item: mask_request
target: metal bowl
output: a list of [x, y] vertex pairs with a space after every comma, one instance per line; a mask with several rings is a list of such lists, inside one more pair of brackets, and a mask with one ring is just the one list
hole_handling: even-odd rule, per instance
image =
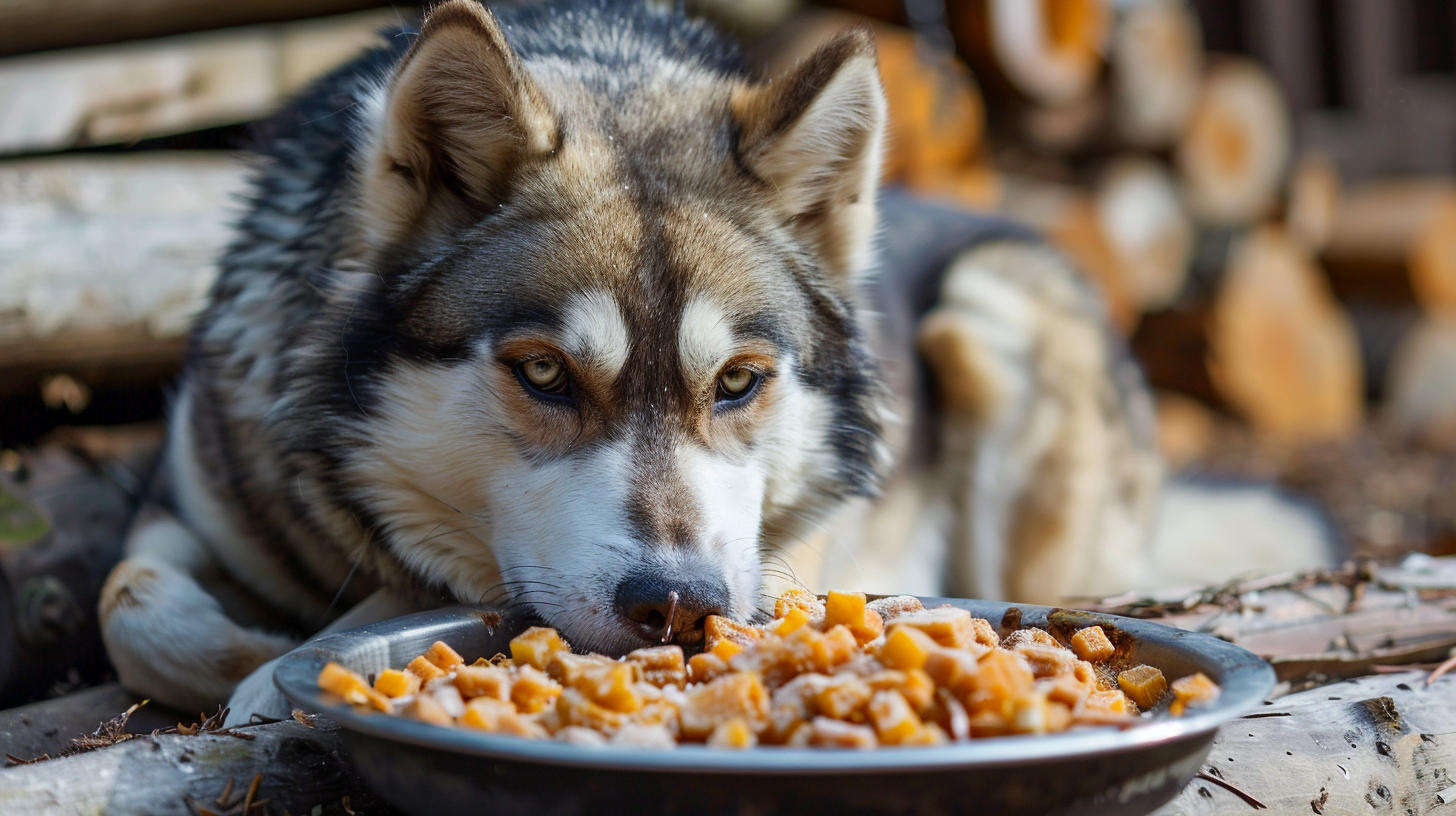
[[1207, 635], [1122, 617], [998, 602], [925, 598], [926, 607], [949, 603], [997, 623], [1019, 608], [1022, 624], [1064, 631], [1101, 624], [1131, 659], [1158, 667], [1172, 680], [1201, 670], [1223, 687], [1219, 699], [1180, 718], [1160, 717], [1126, 730], [1084, 729], [1048, 736], [999, 737], [945, 746], [860, 751], [771, 747], [729, 752], [691, 744], [673, 749], [593, 748], [443, 727], [351, 707], [316, 687], [318, 672], [331, 659], [365, 675], [402, 665], [440, 639], [470, 658], [508, 650], [508, 641], [530, 623], [522, 614], [481, 607], [455, 607], [399, 618], [321, 638], [281, 659], [274, 682], [297, 707], [325, 715], [340, 725], [355, 768], [376, 793], [406, 813], [422, 816], [476, 812], [507, 815], [606, 814], [1146, 814], [1172, 798], [1200, 769], [1220, 725], [1257, 707], [1273, 687], [1274, 673], [1267, 663], [1246, 650]]

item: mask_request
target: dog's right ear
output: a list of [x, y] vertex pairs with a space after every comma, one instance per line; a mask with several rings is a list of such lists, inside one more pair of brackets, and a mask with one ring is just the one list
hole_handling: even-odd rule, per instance
[[387, 93], [383, 112], [363, 174], [359, 212], [366, 242], [375, 253], [417, 245], [444, 230], [471, 222], [505, 195], [515, 170], [522, 164], [550, 154], [557, 146], [559, 127], [556, 116], [507, 43], [493, 15], [475, 0], [448, 0], [428, 13], [417, 40], [399, 63]]

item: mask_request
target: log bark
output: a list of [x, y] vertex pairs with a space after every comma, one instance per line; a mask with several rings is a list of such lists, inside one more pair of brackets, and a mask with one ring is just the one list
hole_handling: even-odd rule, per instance
[[1131, 145], [1149, 150], [1170, 147], [1182, 133], [1198, 99], [1204, 59], [1201, 30], [1196, 14], [1184, 0], [1147, 0], [1125, 9], [1117, 21], [1111, 47], [1111, 83], [1114, 102], [1114, 120], [1120, 137]]
[[1250, 59], [1227, 57], [1211, 64], [1204, 74], [1200, 96], [1176, 151], [1176, 161], [1192, 212], [1199, 220], [1216, 225], [1253, 223], [1270, 212], [1285, 176], [1292, 147], [1291, 125], [1283, 94], [1266, 70]]
[[[1243, 815], [1251, 812], [1251, 799], [1276, 814], [1349, 814], [1375, 812], [1418, 814], [1449, 812], [1456, 795], [1451, 773], [1456, 761], [1456, 677], [1445, 677], [1427, 689], [1424, 671], [1360, 678], [1273, 700], [1249, 716], [1225, 725], [1220, 731], [1203, 773], [1216, 779], [1197, 778], [1176, 799], [1156, 812], [1156, 816]], [[1249, 799], [1236, 794], [1218, 781], [1242, 791]]]
[[1195, 236], [1193, 224], [1183, 210], [1171, 175], [1162, 164], [1146, 158], [1131, 156], [1114, 161], [1103, 173], [1096, 190], [1098, 220], [1119, 261], [1117, 269], [1124, 279], [1124, 287], [1136, 308], [1143, 313], [1169, 307], [1184, 290], [1192, 260]]
[[1098, 80], [1111, 33], [1112, 14], [1108, 3], [1103, 0], [1044, 0], [1035, 3], [1024, 0], [972, 0], [947, 4], [948, 20], [960, 51], [967, 57], [978, 76], [995, 83], [996, 88], [1033, 103], [1053, 107], [1069, 104], [1090, 92]]
[[255, 119], [272, 112], [287, 96], [321, 74], [383, 40], [380, 33], [389, 26], [399, 27], [399, 16], [389, 9], [323, 19], [209, 32], [109, 46], [44, 53], [7, 59], [0, 63], [0, 154], [62, 149], [80, 145], [114, 144]]
[[374, 0], [144, 0], [19, 0], [0, 4], [0, 55], [110, 43], [226, 27], [281, 21], [353, 11], [380, 5]]
[[1219, 391], [1256, 429], [1287, 438], [1339, 438], [1355, 431], [1362, 417], [1363, 373], [1354, 326], [1335, 301], [1317, 267], [1289, 237], [1278, 227], [1265, 227], [1251, 234], [1234, 253], [1209, 324], [1210, 374]]

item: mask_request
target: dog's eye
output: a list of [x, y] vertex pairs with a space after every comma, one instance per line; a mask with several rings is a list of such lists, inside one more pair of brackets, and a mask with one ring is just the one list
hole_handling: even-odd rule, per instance
[[723, 372], [719, 378], [717, 400], [721, 402], [731, 402], [742, 400], [752, 392], [760, 380], [760, 375], [748, 368], [732, 368]]
[[567, 384], [565, 368], [560, 361], [550, 358], [538, 358], [517, 363], [516, 370], [518, 377], [528, 389], [549, 396], [559, 396], [565, 392]]

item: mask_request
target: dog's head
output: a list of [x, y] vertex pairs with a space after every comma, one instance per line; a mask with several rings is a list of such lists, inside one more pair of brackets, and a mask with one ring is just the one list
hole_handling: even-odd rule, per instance
[[348, 295], [351, 391], [368, 393], [350, 424], [340, 476], [379, 528], [377, 539], [412, 576], [464, 600], [526, 602], [580, 646], [622, 651], [659, 639], [671, 623], [676, 639], [695, 640], [708, 612], [746, 618], [760, 605], [760, 554], [766, 535], [799, 530], [845, 496], [872, 490], [881, 454], [878, 382], [859, 321], [858, 294], [871, 239], [884, 107], [871, 35], [853, 30], [826, 45], [787, 76], [757, 84], [714, 64], [715, 39], [685, 21], [650, 22], [702, 40], [705, 55], [691, 63], [668, 57], [643, 20], [537, 22], [581, 27], [576, 45], [553, 44], [548, 35], [513, 29], [514, 50], [496, 20], [476, 3], [457, 0], [435, 9], [378, 99], [357, 179], [357, 223], [370, 260], [369, 288]]

